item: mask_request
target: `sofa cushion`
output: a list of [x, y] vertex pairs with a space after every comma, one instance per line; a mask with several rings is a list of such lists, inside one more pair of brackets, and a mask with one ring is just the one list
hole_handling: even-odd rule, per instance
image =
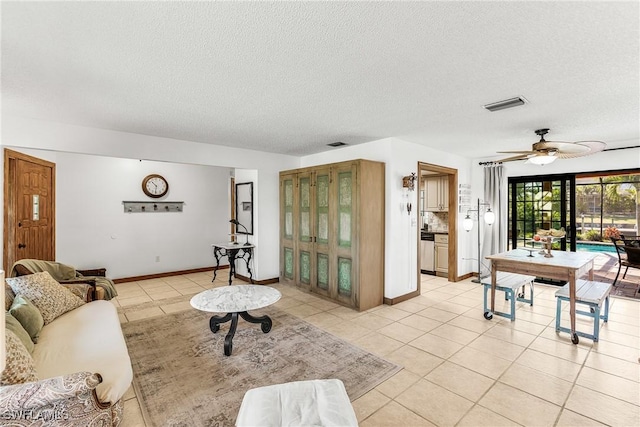
[[64, 314], [43, 328], [33, 354], [38, 375], [44, 379], [82, 371], [98, 373], [102, 376], [103, 382], [97, 386], [96, 391], [100, 401], [114, 403], [121, 398], [128, 389], [133, 377], [130, 359], [122, 332], [116, 307], [108, 301], [100, 300], [91, 302]]
[[19, 384], [38, 380], [33, 358], [21, 341], [11, 330], [7, 329], [5, 333], [6, 363], [5, 369], [2, 372], [0, 379], [0, 385], [8, 385]]
[[44, 320], [44, 324], [47, 325], [59, 316], [86, 303], [76, 296], [70, 291], [61, 285], [47, 272], [41, 272], [30, 275], [11, 278], [7, 278], [6, 281], [11, 287], [16, 294], [21, 294], [29, 299], [40, 311]]
[[29, 352], [32, 353], [34, 348], [34, 344], [29, 334], [15, 317], [12, 316], [10, 312], [5, 312], [5, 321], [6, 329], [12, 331], [20, 340]]
[[28, 299], [21, 295], [17, 295], [14, 300], [12, 305], [9, 310], [9, 313], [19, 321], [22, 326], [29, 335], [33, 343], [37, 343], [39, 334], [44, 325], [44, 321], [42, 315], [35, 305], [32, 304]]

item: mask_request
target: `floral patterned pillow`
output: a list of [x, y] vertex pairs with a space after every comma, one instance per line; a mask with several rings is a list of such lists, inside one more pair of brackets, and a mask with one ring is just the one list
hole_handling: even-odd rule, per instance
[[61, 315], [86, 303], [59, 283], [47, 272], [40, 272], [34, 274], [12, 278], [7, 278], [6, 281], [16, 294], [22, 294], [38, 308], [44, 320], [44, 324], [46, 325]]
[[2, 372], [0, 379], [0, 385], [8, 385], [19, 384], [38, 380], [36, 373], [34, 361], [31, 355], [17, 336], [10, 330], [5, 330], [6, 364], [5, 368]]

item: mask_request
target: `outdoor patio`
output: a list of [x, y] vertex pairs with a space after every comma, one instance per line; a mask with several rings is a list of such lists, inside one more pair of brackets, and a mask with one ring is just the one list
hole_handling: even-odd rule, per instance
[[[640, 299], [640, 269], [629, 268], [625, 279], [622, 279], [625, 270], [623, 266], [617, 283], [612, 292], [612, 295], [622, 296], [632, 298]], [[607, 283], [612, 283], [615, 278], [618, 271], [618, 256], [614, 253], [607, 253], [601, 252], [595, 260], [594, 270], [594, 279]]]

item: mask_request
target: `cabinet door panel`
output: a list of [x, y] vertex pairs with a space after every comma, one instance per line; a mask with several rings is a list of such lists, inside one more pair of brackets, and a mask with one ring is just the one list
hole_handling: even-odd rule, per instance
[[310, 176], [305, 176], [299, 178], [299, 222], [300, 226], [299, 237], [301, 242], [308, 243], [312, 241], [311, 226], [311, 180]]
[[314, 248], [313, 239], [314, 225], [312, 183], [312, 177], [311, 173], [305, 173], [303, 174], [298, 174], [297, 188], [298, 222], [297, 247], [298, 245], [298, 264], [296, 284], [305, 288], [309, 288], [314, 279]]
[[280, 197], [281, 205], [281, 233], [280, 237], [281, 243], [281, 261], [280, 270], [285, 282], [295, 282], [295, 260], [294, 262], [295, 232], [294, 216], [295, 214], [295, 200], [294, 187], [295, 175], [288, 175], [281, 178], [281, 193]]
[[329, 266], [329, 257], [327, 254], [319, 253], [317, 255], [317, 287], [323, 291], [322, 294], [328, 294], [329, 288], [329, 279], [330, 275]]
[[314, 171], [313, 198], [314, 203], [315, 235], [314, 243], [315, 257], [315, 267], [312, 276], [312, 290], [320, 294], [330, 296], [330, 279], [331, 275], [330, 250], [331, 241], [335, 239], [335, 232], [332, 227], [331, 218], [331, 206], [333, 205], [330, 192], [331, 188], [331, 176], [329, 168], [319, 168]]
[[329, 173], [318, 173], [316, 176], [316, 183], [315, 187], [316, 195], [316, 220], [317, 228], [316, 233], [317, 239], [317, 243], [322, 244], [329, 244], [329, 190], [330, 178]]
[[302, 251], [301, 249], [299, 263], [300, 267], [300, 282], [308, 286], [311, 282], [311, 254], [307, 251]]
[[284, 261], [284, 267], [283, 269], [284, 277], [288, 279], [293, 280], [295, 275], [295, 268], [294, 261], [293, 248], [289, 247], [284, 247], [283, 255]]
[[352, 260], [344, 258], [338, 257], [338, 293], [340, 296], [351, 297], [353, 294]]
[[444, 211], [448, 211], [449, 203], [449, 178], [448, 176], [444, 176], [440, 178], [440, 183], [441, 205], [441, 209]]
[[440, 205], [439, 191], [438, 178], [428, 178], [425, 180], [426, 188], [426, 211], [439, 211]]
[[357, 279], [356, 270], [353, 266], [356, 248], [356, 232], [354, 219], [357, 215], [356, 196], [356, 185], [357, 167], [353, 164], [347, 164], [335, 169], [336, 186], [335, 186], [337, 205], [335, 209], [336, 213], [337, 239], [334, 249], [331, 253], [333, 257], [334, 275], [335, 283], [331, 292], [334, 298], [351, 305], [357, 305], [357, 291], [355, 285]]
[[351, 247], [352, 239], [353, 194], [352, 171], [338, 172], [338, 246], [347, 248]]

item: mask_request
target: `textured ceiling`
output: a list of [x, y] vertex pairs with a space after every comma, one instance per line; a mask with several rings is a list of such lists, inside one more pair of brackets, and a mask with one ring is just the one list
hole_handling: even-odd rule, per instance
[[[639, 144], [640, 73], [639, 2], [533, 2], [164, 2], [2, 2], [2, 113], [108, 129], [296, 155], [333, 150], [325, 144], [337, 141], [355, 144], [392, 136], [469, 157], [492, 156], [496, 150], [528, 149], [536, 141], [535, 128], [550, 127], [549, 140], [603, 140], [611, 147]], [[520, 95], [528, 99], [526, 106], [490, 113], [481, 105]]]

